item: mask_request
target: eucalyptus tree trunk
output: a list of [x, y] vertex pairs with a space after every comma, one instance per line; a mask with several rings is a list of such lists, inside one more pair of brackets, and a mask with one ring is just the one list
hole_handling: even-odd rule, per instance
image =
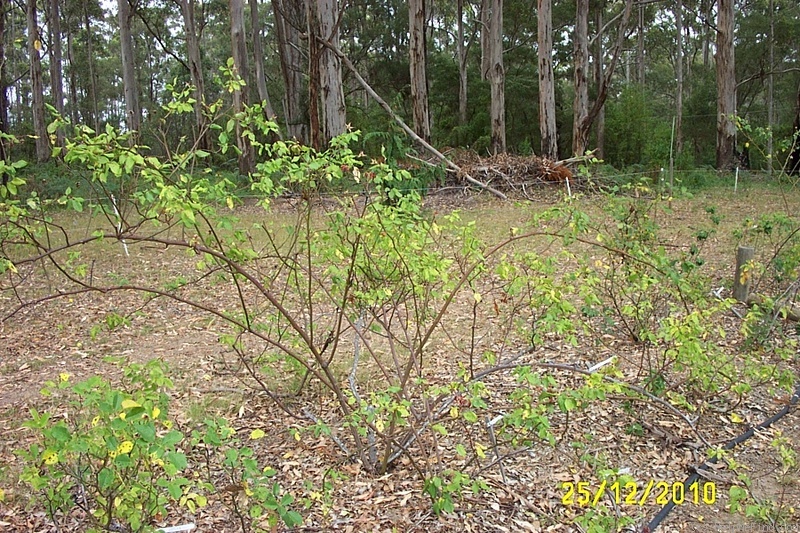
[[[69, 78], [68, 82], [69, 88], [69, 106], [71, 122], [76, 125], [79, 121], [78, 108], [78, 94], [77, 69], [75, 64], [74, 47], [74, 40], [73, 31], [69, 29], [67, 35], [67, 58], [69, 65]], [[66, 25], [70, 28], [71, 24]]]
[[[319, 93], [321, 108], [321, 130], [324, 144], [346, 131], [346, 113], [340, 60], [333, 51], [315, 42], [316, 49], [315, 54], [318, 61], [319, 75]], [[338, 0], [310, 0], [318, 2], [316, 11], [317, 19], [316, 29], [318, 38], [331, 43], [337, 47], [339, 43], [338, 12]]]
[[490, 5], [493, 0], [481, 0], [479, 17], [480, 21], [480, 33], [481, 59], [480, 74], [482, 80], [487, 80], [490, 67], [490, 54], [491, 56], [490, 45], [491, 41], [490, 34]]
[[196, 143], [200, 149], [207, 150], [211, 147], [207, 130], [208, 126], [203, 107], [204, 103], [205, 86], [195, 14], [195, 0], [179, 0], [180, 7], [184, 23], [184, 31], [187, 50], [188, 64], [194, 90], [195, 134]]
[[786, 172], [792, 175], [800, 175], [800, 86], [798, 86], [796, 105], [795, 117], [793, 125], [793, 142], [789, 156], [786, 165]]
[[[604, 71], [604, 65], [605, 51], [602, 32], [603, 26], [603, 8], [597, 10], [596, 17], [596, 24], [598, 29], [598, 33], [594, 40], [595, 47], [593, 52], [594, 56], [594, 69], [596, 87], [602, 87], [605, 78]], [[597, 116], [595, 127], [596, 145], [596, 150], [595, 155], [602, 160], [604, 156], [605, 122], [605, 107], [601, 106]]]
[[264, 65], [264, 55], [261, 36], [262, 25], [259, 17], [258, 0], [249, 0], [249, 5], [251, 21], [251, 28], [256, 87], [259, 99], [263, 106], [265, 114], [270, 119], [274, 117], [275, 113], [270, 100], [267, 87], [265, 70]]
[[303, 79], [305, 70], [301, 48], [300, 28], [306, 27], [305, 12], [303, 5], [303, 0], [272, 0], [278, 48], [285, 91], [283, 104], [287, 135], [303, 143], [309, 143], [308, 128], [303, 104], [304, 84]]
[[636, 51], [637, 75], [637, 80], [640, 85], [644, 86], [645, 82], [645, 10], [645, 6], [639, 3], [638, 10], [637, 48]]
[[767, 165], [768, 176], [771, 176], [773, 172], [774, 154], [773, 137], [774, 117], [774, 81], [775, 55], [775, 15], [774, 0], [769, 0], [769, 33], [768, 37], [769, 49], [769, 71], [767, 83]]
[[588, 145], [588, 131], [582, 125], [587, 120], [589, 99], [588, 94], [588, 75], [589, 61], [588, 38], [588, 20], [589, 0], [576, 0], [576, 20], [574, 32], [574, 51], [573, 55], [574, 75], [573, 130], [572, 150], [574, 155], [583, 155]]
[[128, 130], [140, 131], [141, 125], [141, 111], [139, 101], [139, 90], [135, 70], [135, 59], [131, 27], [132, 19], [132, 10], [128, 0], [118, 0], [118, 9], [120, 36], [124, 96], [126, 108], [126, 125]]
[[308, 39], [308, 99], [309, 133], [311, 146], [319, 150], [323, 148], [320, 106], [321, 81], [320, 67], [320, 59], [321, 49], [320, 38], [317, 32], [319, 18], [317, 0], [306, 0], [307, 13], [306, 17], [307, 25], [306, 35]]
[[507, 152], [506, 135], [505, 106], [505, 73], [503, 61], [503, 0], [492, 0], [491, 29], [491, 55], [489, 76], [491, 91], [490, 115], [491, 123], [491, 150], [494, 154]]
[[[243, 80], [248, 79], [248, 69], [246, 41], [244, 23], [244, 7], [243, 0], [229, 0], [232, 53], [235, 74]], [[241, 124], [237, 120], [236, 129], [236, 139], [239, 152], [238, 164], [240, 174], [247, 175], [253, 172], [255, 166], [253, 149], [249, 142], [243, 137]], [[235, 114], [242, 112], [247, 104], [247, 87], [233, 90], [233, 106]]]
[[[50, 31], [51, 45], [50, 70], [51, 80], [51, 94], [53, 101], [53, 106], [60, 116], [64, 116], [63, 70], [62, 34], [61, 27], [61, 18], [59, 6], [59, 0], [49, 0], [50, 12], [50, 18], [48, 26]], [[64, 147], [64, 133], [60, 128], [56, 133], [56, 144], [60, 147]]]
[[414, 131], [426, 142], [430, 142], [430, 121], [428, 99], [428, 85], [426, 69], [426, 0], [409, 0], [409, 56], [411, 91], [411, 97]]
[[708, 67], [710, 63], [710, 52], [711, 30], [710, 26], [713, 7], [715, 0], [701, 0], [700, 7], [702, 14], [702, 16], [707, 23], [702, 24], [702, 63], [704, 67]]
[[683, 0], [676, 0], [674, 11], [676, 26], [676, 57], [675, 61], [676, 69], [676, 91], [675, 110], [676, 114], [675, 119], [675, 150], [677, 154], [681, 153], [683, 145], [682, 126], [683, 97], [684, 89], [683, 62]]
[[539, 126], [541, 138], [541, 156], [554, 160], [558, 158], [557, 127], [556, 120], [555, 87], [553, 68], [552, 0], [538, 0], [538, 60], [539, 82]]
[[92, 37], [90, 19], [87, 4], [89, 0], [82, 0], [84, 30], [87, 37], [87, 59], [90, 79], [89, 88], [90, 105], [91, 107], [89, 113], [92, 115], [85, 121], [91, 123], [95, 131], [99, 130], [98, 93], [97, 75], [94, 60], [94, 46]]
[[37, 162], [44, 162], [50, 158], [51, 152], [45, 116], [45, 111], [40, 53], [42, 46], [37, 21], [36, 0], [27, 0], [27, 7], [28, 51], [30, 59], [30, 73], [32, 96], [32, 108], [35, 139], [35, 149]]
[[467, 75], [467, 58], [466, 47], [464, 41], [465, 36], [464, 31], [464, 23], [463, 19], [464, 13], [464, 0], [458, 0], [457, 5], [457, 55], [459, 78], [459, 124], [462, 125], [466, 124], [467, 118], [467, 100], [468, 96]]
[[[11, 8], [11, 0], [0, 0], [0, 131], [8, 134], [8, 127], [9, 111], [7, 70], [5, 46], [5, 40], [7, 16]], [[0, 154], [5, 160], [5, 149], [3, 143], [0, 141]]]
[[717, 94], [717, 127], [716, 160], [717, 168], [721, 170], [733, 168], [735, 159], [735, 148], [736, 126], [735, 122], [736, 106], [736, 85], [734, 47], [734, 0], [718, 0], [716, 68]]

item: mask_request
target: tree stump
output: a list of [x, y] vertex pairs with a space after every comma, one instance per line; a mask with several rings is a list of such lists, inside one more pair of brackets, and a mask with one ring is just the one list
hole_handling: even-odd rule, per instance
[[735, 276], [733, 287], [733, 297], [740, 302], [746, 302], [750, 291], [751, 281], [751, 273], [746, 270], [747, 263], [753, 260], [754, 256], [754, 247], [738, 246], [736, 257]]

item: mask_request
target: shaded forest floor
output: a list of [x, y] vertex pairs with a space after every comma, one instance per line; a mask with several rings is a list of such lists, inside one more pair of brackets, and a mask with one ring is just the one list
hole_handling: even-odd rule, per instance
[[[490, 456], [477, 472], [487, 481], [490, 491], [475, 495], [466, 494], [453, 512], [435, 516], [416, 473], [402, 464], [378, 478], [343, 460], [333, 441], [323, 436], [296, 441], [288, 431], [300, 423], [277, 409], [270, 399], [244, 386], [235, 358], [217, 341], [226, 329], [217, 321], [187, 306], [162, 300], [145, 306], [141, 295], [117, 293], [108, 297], [97, 294], [60, 300], [21, 310], [0, 325], [0, 481], [6, 500], [0, 503], [0, 531], [52, 531], [43, 509], [29, 506], [28, 488], [14, 481], [20, 465], [12, 450], [24, 446], [32, 434], [21, 426], [31, 407], [59, 414], [61, 408], [38, 395], [43, 383], [66, 371], [76, 380], [98, 374], [118, 379], [122, 363], [161, 358], [169, 364], [175, 380], [173, 415], [187, 427], [206, 412], [224, 415], [243, 433], [262, 428], [268, 436], [257, 443], [260, 460], [278, 470], [277, 481], [295, 497], [295, 507], [304, 517], [303, 531], [580, 531], [574, 518], [592, 513], [592, 509], [563, 505], [563, 482], [589, 481], [591, 490], [597, 490], [596, 469], [603, 466], [624, 469], [643, 487], [650, 481], [681, 482], [706, 458], [695, 433], [659, 404], [643, 403], [630, 410], [614, 398], [593, 404], [567, 418], [553, 418], [556, 446], [542, 444], [496, 462]], [[775, 211], [800, 213], [800, 193], [792, 190], [786, 199], [775, 187], [746, 186], [735, 195], [731, 190], [712, 189], [674, 202], [672, 215], [659, 221], [665, 241], [681, 242], [705, 214], [704, 207], [714, 205], [723, 220], [705, 255], [715, 287], [729, 287], [736, 244], [732, 233], [744, 217]], [[800, 531], [800, 482], [796, 469], [788, 481], [780, 475], [780, 460], [770, 442], [780, 431], [800, 453], [800, 413], [796, 410], [734, 450], [734, 457], [753, 481], [751, 491], [759, 501], [780, 504], [784, 520], [777, 530]], [[502, 202], [483, 194], [430, 194], [426, 206], [440, 215], [458, 207], [466, 220], [474, 219], [485, 235], [505, 235], [533, 211], [553, 204], [562, 192], [555, 186], [535, 194], [536, 199], [522, 203]], [[734, 531], [775, 530], [768, 519], [727, 512], [729, 487], [741, 481], [723, 466], [701, 481], [715, 484], [715, 502], [678, 505], [663, 523], [659, 531]], [[755, 391], [737, 411], [737, 423], [728, 412], [700, 412], [696, 426], [709, 442], [720, 446], [776, 412], [786, 403], [787, 394], [765, 388]], [[586, 368], [615, 354], [634, 368], [638, 355], [634, 342], [615, 338], [603, 346], [564, 346], [554, 337], [527, 357]], [[137, 248], [128, 260], [122, 255], [104, 258], [131, 279], [161, 270], [176, 272], [192, 268], [192, 259], [157, 248]], [[161, 526], [195, 522], [200, 532], [241, 531], [219, 494], [194, 516], [169, 516]], [[642, 504], [611, 503], [612, 516], [631, 516], [640, 524], [654, 516], [661, 507], [652, 497]], [[111, 311], [129, 317], [130, 324], [112, 331], [97, 327]], [[551, 374], [566, 386], [579, 386], [583, 378], [573, 373], [554, 370]], [[459, 359], [440, 353], [441, 375], [454, 375]], [[510, 372], [490, 376], [494, 390], [502, 390], [511, 380]], [[728, 313], [719, 326], [733, 332], [740, 328], [740, 319]], [[2, 294], [0, 312], [4, 317], [14, 306], [11, 295]], [[590, 211], [598, 198], [589, 196], [581, 200]], [[454, 436], [439, 443], [446, 447], [458, 444]], [[241, 209], [242, 218], [258, 216], [248, 208]], [[587, 442], [586, 449], [576, 449], [570, 442]], [[794, 359], [794, 371], [800, 374], [800, 359]], [[632, 426], [643, 428], [641, 434], [629, 431]], [[318, 392], [308, 387], [304, 393], [312, 396]], [[322, 394], [314, 402], [329, 402]], [[456, 313], [470, 313], [467, 305]], [[208, 293], [211, 301], [223, 297]]]

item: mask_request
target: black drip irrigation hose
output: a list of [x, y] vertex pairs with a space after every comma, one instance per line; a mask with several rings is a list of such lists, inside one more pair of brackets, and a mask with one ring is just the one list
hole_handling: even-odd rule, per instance
[[[790, 412], [792, 408], [800, 402], [800, 386], [798, 386], [788, 403], [778, 412], [768, 419], [757, 425], [725, 444], [722, 449], [729, 450], [742, 443], [754, 435], [758, 431], [769, 427], [778, 420]], [[671, 499], [648, 524], [642, 527], [641, 533], [653, 533], [660, 524], [669, 514], [675, 506], [675, 502]], [[718, 457], [715, 456], [709, 459], [699, 466], [694, 468], [694, 472], [684, 481], [684, 490], [688, 491], [693, 483], [697, 482], [701, 476], [700, 471], [718, 462]]]

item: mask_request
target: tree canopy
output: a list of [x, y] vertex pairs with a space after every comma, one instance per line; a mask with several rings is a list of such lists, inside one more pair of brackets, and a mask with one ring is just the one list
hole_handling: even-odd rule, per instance
[[[183, 141], [197, 142], [211, 151], [220, 144], [207, 128], [230, 119], [203, 107], [219, 98], [260, 103], [282, 128], [277, 135], [320, 147], [347, 125], [388, 138], [399, 133], [393, 122], [329, 47], [338, 47], [368, 85], [432, 145], [470, 148], [478, 152], [539, 153], [544, 135], [547, 155], [565, 158], [595, 147], [611, 166], [663, 167], [671, 140], [678, 136], [679, 164], [727, 166], [759, 130], [765, 138], [763, 150], [750, 161], [757, 168], [779, 167], [789, 155], [772, 141], [791, 137], [800, 78], [800, 6], [791, 0], [560, 1], [555, 2], [467, 0], [456, 2], [383, 0], [324, 1], [284, 0], [222, 3], [218, 0], [124, 0], [114, 3], [91, 0], [33, 0], [3, 3], [0, 114], [3, 131], [28, 140], [6, 151], [10, 158], [46, 160], [50, 146], [64, 144], [60, 133], [51, 139], [43, 130], [57, 111], [75, 125], [138, 129], [138, 140], [156, 152], [167, 153]], [[196, 114], [166, 121], [164, 107], [183, 86], [193, 87]], [[219, 73], [231, 56], [244, 90], [227, 93]], [[736, 131], [736, 120], [751, 128], [744, 136]], [[253, 163], [239, 161], [238, 170], [247, 174]], [[539, 25], [539, 10], [549, 20]], [[671, 131], [677, 117], [678, 132]]]

